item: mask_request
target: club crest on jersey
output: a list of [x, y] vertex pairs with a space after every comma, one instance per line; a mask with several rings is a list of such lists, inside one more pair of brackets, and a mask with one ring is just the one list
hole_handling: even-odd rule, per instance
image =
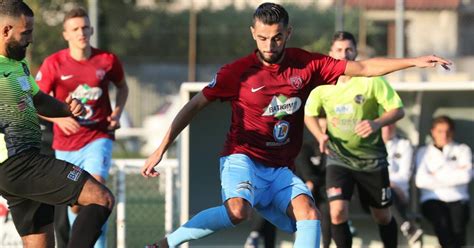
[[26, 76], [30, 76], [30, 72], [28, 66], [26, 65], [27, 64], [22, 62], [21, 65], [22, 63], [22, 67], [24, 72]]
[[290, 124], [286, 121], [280, 121], [276, 123], [274, 127], [273, 134], [275, 141], [279, 143], [282, 143], [287, 140], [288, 134], [289, 134]]
[[99, 80], [103, 80], [106, 74], [105, 70], [101, 69], [97, 69], [99, 70], [96, 70], [96, 76]]
[[290, 115], [296, 112], [300, 109], [302, 105], [302, 101], [301, 99], [297, 97], [287, 98], [287, 97], [283, 95], [278, 95], [280, 96], [274, 96], [272, 99], [270, 103], [265, 109], [263, 116], [273, 116], [279, 119], [280, 119], [287, 115]]
[[216, 83], [217, 85], [217, 75], [215, 75], [211, 81], [207, 86], [208, 88], [212, 88], [215, 87]]
[[303, 85], [303, 81], [301, 77], [299, 76], [292, 76], [294, 77], [290, 77], [290, 84], [291, 84], [293, 88], [297, 89], [301, 89]]
[[354, 100], [357, 104], [361, 104], [365, 102], [365, 98], [362, 94], [358, 94], [354, 97]]

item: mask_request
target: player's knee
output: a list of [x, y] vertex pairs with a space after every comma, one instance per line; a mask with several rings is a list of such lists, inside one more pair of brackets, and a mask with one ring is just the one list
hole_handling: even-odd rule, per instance
[[336, 209], [331, 208], [330, 212], [331, 220], [332, 224], [340, 224], [346, 222], [348, 219], [348, 215], [344, 209], [345, 208], [334, 208]]
[[95, 203], [102, 206], [106, 207], [111, 210], [115, 204], [115, 198], [108, 188], [107, 188], [104, 186], [102, 186], [99, 195], [99, 197], [97, 197], [97, 201]]
[[227, 208], [228, 213], [232, 223], [235, 225], [240, 223], [250, 218], [252, 214], [252, 208], [247, 204], [243, 204], [241, 205], [228, 205]]
[[385, 225], [389, 224], [392, 218], [392, 216], [390, 212], [388, 211], [383, 211], [381, 212], [373, 212], [373, 217], [376, 223], [381, 225]]

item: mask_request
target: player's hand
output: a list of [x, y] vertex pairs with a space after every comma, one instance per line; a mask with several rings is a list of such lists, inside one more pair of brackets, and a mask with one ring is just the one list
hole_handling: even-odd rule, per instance
[[373, 133], [377, 131], [381, 128], [381, 125], [379, 123], [372, 120], [364, 120], [356, 124], [355, 130], [356, 134], [362, 137], [362, 138], [366, 138], [372, 134]]
[[439, 57], [435, 55], [428, 55], [430, 56], [425, 56], [414, 58], [414, 64], [416, 67], [425, 68], [432, 68], [436, 66], [437, 65], [441, 65], [444, 69], [449, 70], [450, 70], [450, 65], [452, 65], [452, 62], [443, 58]]
[[84, 106], [83, 106], [82, 102], [77, 99], [71, 97], [73, 96], [69, 95], [65, 100], [66, 104], [70, 105], [69, 106], [69, 109], [73, 116], [76, 117], [84, 114], [85, 110]]
[[80, 128], [80, 125], [74, 118], [70, 117], [64, 117], [60, 118], [54, 118], [53, 121], [54, 123], [58, 125], [58, 126], [66, 135], [70, 135], [74, 134], [78, 132]]
[[146, 161], [144, 166], [142, 167], [141, 172], [142, 176], [146, 178], [151, 177], [156, 177], [160, 175], [160, 173], [155, 170], [154, 167], [160, 163], [162, 159], [163, 154], [157, 150], [153, 154], [148, 157]]
[[329, 136], [326, 134], [323, 135], [317, 139], [319, 146], [320, 152], [328, 155], [332, 154], [330, 152], [330, 151], [327, 146], [329, 140]]
[[113, 130], [119, 129], [121, 127], [120, 124], [120, 117], [113, 114], [107, 117], [108, 124], [109, 122], [107, 129], [112, 131]]

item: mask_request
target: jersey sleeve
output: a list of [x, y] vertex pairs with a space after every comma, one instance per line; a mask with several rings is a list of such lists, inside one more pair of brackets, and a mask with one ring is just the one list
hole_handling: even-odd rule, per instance
[[320, 95], [321, 91], [321, 87], [316, 87], [318, 88], [313, 89], [310, 94], [306, 102], [305, 107], [305, 115], [310, 116], [319, 116], [321, 112], [322, 105], [322, 101]]
[[347, 61], [343, 60], [338, 60], [328, 56], [316, 53], [314, 53], [312, 63], [314, 70], [315, 75], [318, 79], [319, 77], [318, 84], [335, 84], [340, 75], [344, 75], [345, 70]]
[[38, 71], [35, 79], [36, 79], [37, 84], [41, 90], [47, 94], [51, 92], [54, 88], [55, 80], [54, 81], [55, 76], [53, 64], [50, 58], [46, 58]]
[[234, 99], [238, 96], [240, 82], [239, 82], [237, 74], [240, 74], [236, 71], [233, 71], [230, 65], [226, 65], [218, 71], [213, 79], [202, 91], [204, 95], [209, 101], [213, 101], [219, 99], [222, 101], [228, 101]]
[[386, 111], [388, 111], [394, 109], [403, 107], [403, 104], [401, 99], [398, 94], [391, 86], [383, 77], [374, 77], [372, 78], [373, 82], [373, 90], [374, 96], [377, 101], [382, 108]]
[[112, 54], [112, 67], [110, 71], [109, 72], [109, 79], [113, 82], [119, 82], [123, 80], [125, 76], [124, 75], [124, 71], [122, 63], [120, 61], [116, 55]]

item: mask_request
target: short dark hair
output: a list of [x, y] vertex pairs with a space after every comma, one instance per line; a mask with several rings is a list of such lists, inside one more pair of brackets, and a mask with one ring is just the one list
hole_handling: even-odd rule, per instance
[[450, 131], [454, 131], [455, 129], [455, 122], [449, 117], [445, 115], [441, 115], [441, 116], [436, 117], [433, 119], [431, 128], [433, 129], [436, 125], [443, 123], [448, 124]]
[[333, 42], [339, 41], [348, 40], [352, 42], [355, 48], [356, 46], [357, 48], [357, 43], [355, 38], [353, 34], [349, 32], [343, 31], [337, 31], [333, 36], [331, 44], [332, 45], [335, 43]]
[[280, 5], [273, 3], [263, 3], [256, 9], [253, 15], [253, 21], [252, 26], [255, 26], [256, 21], [258, 20], [267, 25], [270, 25], [282, 23], [285, 27], [287, 27], [289, 22], [289, 16], [286, 10]]
[[63, 24], [68, 20], [73, 18], [82, 17], [89, 17], [87, 11], [82, 7], [75, 7], [66, 13], [63, 20]]
[[34, 17], [34, 14], [30, 7], [25, 3], [21, 0], [0, 0], [0, 15], [3, 16], [7, 16], [17, 18], [21, 16], [22, 15], [30, 17]]

